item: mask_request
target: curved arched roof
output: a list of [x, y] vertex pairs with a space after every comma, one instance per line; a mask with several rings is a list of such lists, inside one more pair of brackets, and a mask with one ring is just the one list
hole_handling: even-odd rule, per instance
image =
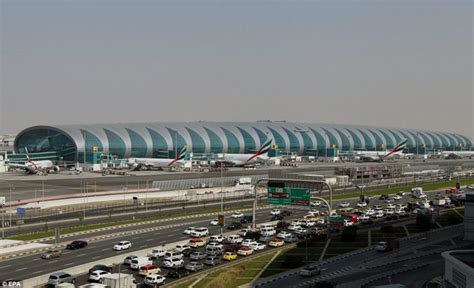
[[[358, 150], [390, 149], [402, 140], [407, 139], [407, 147], [413, 149], [418, 145], [428, 149], [443, 148], [447, 150], [459, 147], [471, 148], [473, 144], [471, 140], [462, 135], [444, 132], [355, 125], [329, 124], [314, 124], [283, 122], [260, 121], [258, 122], [195, 122], [173, 123], [140, 123], [118, 124], [74, 125], [36, 126], [28, 128], [20, 132], [15, 140], [15, 149], [19, 148], [18, 139], [26, 138], [41, 135], [37, 132], [43, 129], [56, 131], [72, 141], [78, 152], [84, 152], [84, 146], [98, 145], [106, 153], [116, 153], [120, 158], [137, 157], [156, 157], [156, 151], [172, 151], [176, 146], [181, 147], [187, 145], [190, 150], [195, 152], [238, 153], [247, 153], [253, 151], [265, 141], [266, 137], [272, 137], [280, 150], [302, 154], [309, 150], [316, 150], [334, 146], [343, 151]], [[45, 145], [46, 139], [36, 141], [35, 145]], [[33, 142], [21, 141], [27, 143]]]

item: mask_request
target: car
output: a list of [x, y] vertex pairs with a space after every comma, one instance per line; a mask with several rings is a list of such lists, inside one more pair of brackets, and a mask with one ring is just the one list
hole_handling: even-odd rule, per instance
[[291, 231], [295, 231], [297, 228], [301, 228], [301, 227], [300, 225], [292, 224], [286, 228]]
[[249, 246], [253, 244], [256, 244], [257, 242], [251, 239], [246, 239], [240, 244], [243, 246]]
[[339, 205], [340, 207], [345, 208], [349, 207], [350, 206], [350, 202], [344, 201], [345, 202], [341, 202]]
[[365, 214], [370, 216], [375, 214], [375, 210], [371, 209], [367, 209], [365, 212]]
[[189, 245], [183, 244], [179, 244], [175, 246], [175, 251], [182, 253], [184, 252], [182, 251], [189, 250], [192, 248]]
[[389, 251], [392, 250], [388, 243], [389, 242], [383, 241], [381, 241], [377, 243], [375, 247], [376, 251], [383, 252]]
[[282, 231], [275, 236], [282, 239], [284, 239], [286, 237], [287, 237], [293, 234], [291, 233], [286, 231]]
[[408, 194], [409, 193], [404, 191], [400, 191], [395, 194], [399, 196], [404, 196]]
[[237, 251], [243, 246], [236, 244], [230, 244], [232, 245], [228, 245], [225, 249], [225, 252], [232, 252], [237, 253]]
[[253, 253], [253, 249], [250, 248], [250, 246], [242, 246], [237, 252], [238, 255], [246, 256], [249, 255]]
[[260, 242], [265, 242], [265, 243], [270, 241], [270, 240], [274, 238], [272, 235], [263, 235], [257, 240]]
[[146, 264], [139, 268], [138, 275], [145, 276], [153, 274], [159, 274], [161, 273], [161, 269], [160, 268], [155, 266], [152, 264]]
[[236, 212], [232, 214], [231, 217], [232, 218], [237, 219], [235, 218], [240, 218], [244, 217], [244, 214], [241, 212]]
[[126, 265], [130, 265], [133, 259], [134, 260], [139, 257], [134, 255], [130, 255], [128, 256], [127, 256], [124, 260], [123, 264]]
[[189, 275], [189, 271], [183, 267], [181, 267], [179, 268], [169, 269], [167, 275], [166, 273], [166, 278], [172, 278], [179, 279], [181, 278]]
[[383, 212], [385, 215], [393, 215], [394, 214], [394, 210], [392, 209], [384, 209]]
[[157, 285], [161, 285], [165, 284], [165, 282], [166, 278], [163, 276], [159, 274], [152, 274], [147, 276], [146, 276], [144, 280], [144, 284], [147, 285], [153, 286]]
[[161, 257], [165, 257], [164, 256], [166, 252], [164, 249], [158, 248], [157, 249], [153, 249], [150, 253], [147, 254], [148, 257], [153, 259], [157, 259]]
[[63, 253], [59, 250], [49, 250], [47, 251], [41, 255], [41, 258], [44, 259], [48, 259], [57, 258], [61, 256], [62, 254]]
[[189, 235], [197, 228], [195, 227], [190, 227], [186, 228], [183, 232], [183, 234]]
[[395, 195], [391, 197], [395, 200], [401, 200], [403, 197], [399, 195]]
[[356, 204], [358, 208], [359, 206], [360, 208], [368, 206], [367, 205], [367, 203], [365, 202], [359, 202]]
[[98, 265], [95, 265], [91, 268], [89, 270], [89, 274], [90, 274], [94, 271], [99, 270], [108, 272], [112, 272], [112, 267], [100, 264], [96, 264]]
[[209, 232], [208, 228], [204, 227], [198, 227], [200, 228], [195, 228], [189, 235], [194, 238], [204, 237], [209, 235]]
[[290, 235], [284, 238], [284, 242], [288, 243], [292, 243], [298, 241], [298, 239], [296, 235], [290, 234]]
[[316, 264], [311, 264], [306, 266], [299, 271], [299, 275], [305, 277], [309, 277], [318, 275], [322, 272]]
[[180, 267], [184, 265], [184, 260], [177, 257], [167, 257], [169, 258], [164, 258], [162, 262], [162, 265], [167, 268], [171, 268]]
[[202, 263], [195, 261], [190, 261], [185, 267], [185, 269], [189, 271], [194, 272], [201, 270], [205, 267], [204, 266]]
[[284, 216], [280, 214], [276, 215], [273, 215], [270, 220], [271, 221], [276, 221], [283, 220], [284, 218]]
[[104, 276], [106, 275], [110, 275], [111, 273], [107, 271], [100, 270], [96, 270], [89, 274], [89, 276], [88, 280], [91, 282], [102, 282]]
[[270, 215], [278, 215], [282, 212], [278, 209], [274, 209], [270, 211]]
[[363, 225], [370, 225], [374, 224], [374, 221], [370, 219], [366, 220], [362, 220], [361, 223]]
[[189, 247], [195, 248], [204, 247], [206, 245], [206, 241], [204, 239], [198, 238], [192, 238], [189, 242]]
[[315, 207], [321, 206], [322, 204], [322, 202], [320, 201], [311, 201], [310, 204], [310, 206]]
[[359, 216], [359, 220], [362, 221], [369, 220], [370, 218], [371, 217], [367, 214], [363, 214]]
[[236, 244], [241, 244], [244, 239], [239, 235], [234, 234], [230, 234], [232, 235], [227, 236], [226, 241], [227, 239], [227, 243]]
[[252, 250], [257, 251], [264, 250], [266, 247], [266, 245], [262, 243], [254, 243], [249, 246]]
[[242, 227], [242, 223], [238, 222], [232, 222], [231, 224], [227, 225], [226, 229], [227, 228], [229, 230], [234, 230], [241, 229]]
[[342, 224], [346, 227], [351, 226], [353, 226], [353, 222], [349, 220], [345, 219], [344, 218], [344, 223]]
[[284, 241], [283, 239], [277, 238], [273, 238], [269, 243], [268, 245], [272, 247], [278, 247], [283, 246], [285, 242]]
[[293, 231], [297, 234], [305, 234], [309, 231], [308, 230], [302, 227], [299, 227], [297, 228]]
[[375, 218], [380, 218], [384, 217], [384, 212], [382, 210], [378, 210], [373, 216]]
[[397, 207], [393, 204], [388, 204], [386, 207], [389, 209], [394, 209]]
[[251, 223], [253, 220], [253, 216], [246, 215], [240, 219], [240, 223], [245, 224]]
[[215, 226], [219, 225], [219, 220], [218, 219], [214, 219], [210, 221], [210, 225]]
[[379, 200], [383, 201], [389, 199], [389, 195], [382, 194], [381, 196], [380, 194]]
[[132, 247], [132, 243], [129, 241], [120, 241], [113, 246], [113, 250], [118, 251], [120, 251], [128, 249]]
[[393, 199], [389, 197], [389, 198], [384, 201], [384, 203], [390, 203], [394, 202], [394, 199]]
[[467, 189], [474, 190], [474, 185], [467, 185]]
[[239, 235], [243, 237], [245, 237], [247, 233], [247, 232], [251, 232], [253, 231], [249, 228], [243, 228], [245, 229], [241, 229], [239, 232]]
[[64, 272], [56, 272], [51, 274], [50, 273], [47, 284], [52, 286], [54, 287], [62, 283], [70, 283], [74, 284], [76, 281], [75, 276], [74, 278], [71, 274]]
[[234, 252], [225, 252], [222, 258], [222, 259], [230, 261], [237, 259], [237, 254]]
[[88, 243], [87, 241], [81, 240], [75, 240], [66, 245], [66, 249], [71, 250], [73, 250], [87, 247]]
[[205, 259], [204, 264], [206, 265], [213, 266], [217, 265], [221, 263], [220, 258], [221, 257], [215, 256], [209, 256]]
[[285, 217], [289, 217], [290, 216], [294, 213], [293, 212], [288, 210], [282, 210], [280, 214]]
[[215, 242], [210, 242], [212, 243], [207, 244], [206, 249], [218, 248], [222, 250], [223, 250], [224, 247], [223, 244]]
[[458, 191], [458, 189], [454, 188], [448, 188], [450, 189], [446, 189], [445, 192], [448, 193], [457, 193]]
[[209, 242], [213, 242], [222, 243], [224, 241], [224, 237], [221, 235], [211, 235], [209, 238], [208, 242], [211, 243]]
[[204, 252], [198, 251], [193, 251], [190, 255], [190, 260], [201, 260], [206, 258], [207, 256], [208, 255]]

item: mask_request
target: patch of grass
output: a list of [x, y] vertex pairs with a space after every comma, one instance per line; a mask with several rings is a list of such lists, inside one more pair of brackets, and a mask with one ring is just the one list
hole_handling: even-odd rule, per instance
[[182, 283], [175, 286], [173, 287], [178, 288], [187, 288], [195, 281], [197, 280], [195, 279], [193, 279]]

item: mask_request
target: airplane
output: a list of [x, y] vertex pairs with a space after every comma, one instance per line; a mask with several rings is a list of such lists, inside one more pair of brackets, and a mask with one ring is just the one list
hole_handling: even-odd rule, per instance
[[185, 145], [175, 159], [153, 158], [128, 158], [128, 166], [133, 170], [138, 170], [144, 167], [148, 169], [159, 168], [159, 169], [175, 167], [180, 167], [184, 166], [184, 159], [186, 154], [187, 148]]
[[218, 156], [217, 160], [211, 162], [212, 165], [218, 167], [222, 166], [243, 167], [256, 166], [254, 165], [265, 163], [272, 159], [268, 156], [268, 152], [271, 148], [273, 139], [269, 139], [264, 142], [254, 154], [237, 154], [225, 153]]
[[24, 169], [27, 175], [28, 174], [40, 174], [38, 175], [53, 173], [57, 173], [60, 171], [60, 167], [56, 165], [50, 160], [41, 160], [35, 161], [31, 159], [27, 149], [25, 148], [27, 160], [24, 164], [12, 163], [8, 163], [8, 166], [12, 168], [20, 169]]
[[363, 162], [381, 162], [386, 159], [389, 158], [396, 156], [400, 157], [400, 156], [405, 158], [414, 155], [412, 154], [407, 154], [403, 153], [403, 151], [406, 147], [407, 139], [404, 139], [403, 141], [399, 143], [396, 147], [387, 152], [373, 151], [362, 151], [358, 156], [359, 160]]

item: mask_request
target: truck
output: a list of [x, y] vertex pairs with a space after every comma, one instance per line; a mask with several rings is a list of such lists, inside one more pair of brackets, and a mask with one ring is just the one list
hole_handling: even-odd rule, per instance
[[252, 178], [250, 177], [242, 177], [235, 181], [235, 186], [247, 185], [251, 185]]
[[414, 187], [413, 189], [412, 187], [411, 193], [412, 191], [412, 195], [414, 198], [421, 199], [425, 198], [428, 196], [423, 192], [423, 188], [421, 187]]
[[136, 282], [133, 276], [134, 275], [122, 273], [114, 273], [112, 274], [103, 276], [103, 280], [102, 284], [103, 284], [108, 287], [113, 288], [135, 288], [136, 286]]

